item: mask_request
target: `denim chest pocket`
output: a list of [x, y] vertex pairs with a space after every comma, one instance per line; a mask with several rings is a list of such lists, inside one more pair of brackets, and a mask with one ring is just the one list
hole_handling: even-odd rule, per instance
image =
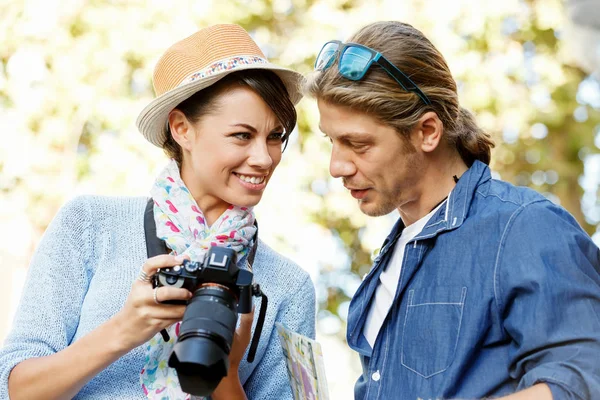
[[403, 366], [424, 378], [428, 378], [445, 371], [451, 364], [456, 350], [460, 332], [463, 312], [467, 291], [467, 287], [453, 286], [439, 286], [435, 287], [412, 289], [408, 291], [407, 306], [402, 335], [402, 345], [401, 362]]

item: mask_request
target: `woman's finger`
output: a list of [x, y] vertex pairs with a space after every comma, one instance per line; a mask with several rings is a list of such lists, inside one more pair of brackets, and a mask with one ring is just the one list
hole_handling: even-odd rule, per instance
[[245, 314], [241, 314], [240, 321], [240, 325], [238, 329], [238, 334], [243, 337], [247, 337], [249, 339], [251, 332], [252, 325], [254, 316], [254, 308], [251, 313]]
[[254, 309], [249, 314], [240, 314], [240, 323], [236, 330], [233, 343], [230, 360], [234, 365], [239, 365], [240, 362], [247, 347], [250, 342], [251, 336], [251, 330], [253, 321], [254, 313]]
[[162, 304], [166, 301], [177, 300], [187, 301], [192, 297], [192, 293], [188, 290], [183, 288], [178, 288], [167, 286], [160, 286], [162, 287], [157, 287], [152, 290], [152, 301], [158, 304]]
[[158, 269], [172, 266], [181, 265], [184, 259], [189, 259], [188, 255], [184, 255], [176, 256], [163, 254], [165, 255], [160, 255], [147, 259], [145, 263], [143, 264], [142, 269], [148, 276], [152, 276], [156, 273]]

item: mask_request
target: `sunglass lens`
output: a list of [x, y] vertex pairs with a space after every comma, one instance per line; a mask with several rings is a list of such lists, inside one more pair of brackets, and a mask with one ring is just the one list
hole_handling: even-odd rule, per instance
[[334, 60], [334, 56], [339, 46], [339, 43], [327, 43], [321, 50], [319, 54], [315, 63], [315, 70], [324, 70], [330, 67]]
[[366, 71], [372, 58], [372, 53], [366, 49], [358, 47], [350, 46], [345, 49], [343, 54], [340, 56], [339, 69], [340, 74], [350, 80], [360, 80]]

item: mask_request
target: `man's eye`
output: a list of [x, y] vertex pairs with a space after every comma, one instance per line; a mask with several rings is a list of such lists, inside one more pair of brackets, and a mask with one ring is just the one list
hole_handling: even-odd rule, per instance
[[368, 144], [360, 143], [350, 143], [350, 145], [355, 151], [359, 151], [359, 152], [367, 150], [369, 146]]

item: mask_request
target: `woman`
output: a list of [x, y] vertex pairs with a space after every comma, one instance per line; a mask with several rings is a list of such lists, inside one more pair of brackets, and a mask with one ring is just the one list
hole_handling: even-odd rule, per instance
[[[164, 148], [171, 160], [156, 180], [151, 192], [157, 236], [164, 240], [171, 253], [147, 258], [144, 231], [144, 212], [149, 198], [78, 197], [63, 207], [49, 226], [33, 259], [13, 328], [0, 352], [0, 398], [20, 399], [89, 398], [100, 399], [129, 398], [190, 398], [179, 388], [177, 376], [166, 364], [186, 306], [163, 303], [172, 300], [188, 300], [193, 295], [187, 289], [165, 286], [154, 289], [150, 280], [158, 269], [180, 265], [185, 259], [198, 260], [214, 245], [229, 247], [237, 251], [240, 268], [245, 266], [257, 232], [251, 207], [257, 204], [282, 155], [282, 151], [297, 120], [294, 105], [301, 97], [297, 89], [301, 75], [269, 63], [248, 34], [237, 25], [217, 25], [200, 31], [170, 47], [156, 65], [153, 82], [157, 96], [138, 116], [138, 128], [151, 143]], [[274, 324], [279, 322], [304, 335], [314, 337], [314, 286], [305, 272], [259, 241], [253, 267], [254, 278], [269, 298], [266, 318], [254, 363], [248, 363], [243, 356], [250, 339], [253, 314], [242, 314], [229, 357], [230, 371], [211, 396], [215, 399], [279, 399], [292, 398], [282, 351]], [[169, 327], [171, 339], [166, 344], [158, 332]]]

